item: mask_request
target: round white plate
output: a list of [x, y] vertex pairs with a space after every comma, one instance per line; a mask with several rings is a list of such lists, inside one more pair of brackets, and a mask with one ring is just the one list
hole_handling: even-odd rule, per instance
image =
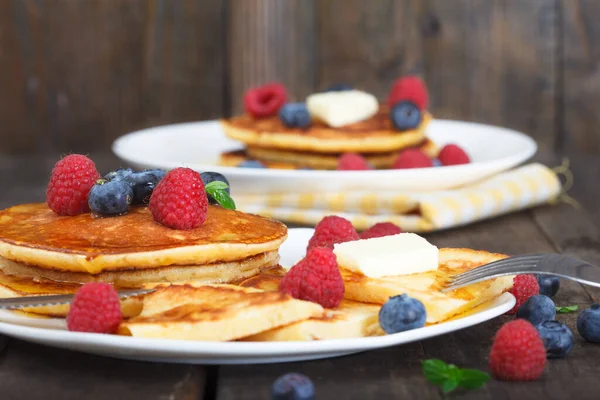
[[439, 147], [453, 142], [463, 147], [474, 161], [468, 165], [402, 170], [345, 171], [254, 169], [217, 166], [219, 155], [226, 151], [242, 148], [241, 144], [226, 137], [217, 121], [195, 122], [153, 127], [128, 134], [117, 139], [111, 148], [119, 158], [136, 168], [159, 168], [168, 169], [185, 166], [201, 171], [216, 171], [225, 174], [230, 182], [233, 194], [260, 194], [266, 192], [335, 192], [357, 190], [414, 190], [423, 191], [447, 189], [474, 182], [520, 164], [535, 154], [537, 146], [533, 139], [517, 131], [493, 126], [467, 122], [444, 120], [433, 120], [427, 128], [427, 134]]
[[[466, 328], [494, 318], [511, 309], [515, 303], [514, 297], [508, 292], [481, 306], [466, 316], [443, 323], [386, 336], [350, 339], [342, 339], [305, 342], [203, 342], [161, 339], [144, 339], [122, 336], [71, 332], [67, 331], [65, 321], [61, 319], [32, 318], [4, 310], [0, 310], [0, 333], [20, 339], [45, 345], [118, 358], [162, 362], [204, 364], [251, 364], [285, 362], [333, 357], [408, 343]], [[280, 249], [282, 266], [289, 268], [304, 256], [308, 240], [312, 236], [313, 229], [290, 229], [288, 239]]]

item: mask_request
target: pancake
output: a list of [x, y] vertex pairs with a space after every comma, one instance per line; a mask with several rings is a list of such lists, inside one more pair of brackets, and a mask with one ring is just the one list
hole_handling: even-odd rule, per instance
[[[344, 299], [336, 309], [325, 309], [325, 313], [321, 316], [308, 319], [246, 337], [241, 340], [248, 341], [301, 341], [363, 337], [383, 334], [378, 322], [379, 305], [360, 303]], [[280, 266], [274, 268], [262, 270], [260, 274], [247, 279], [239, 283], [239, 286], [255, 288], [267, 291], [277, 291], [280, 280], [286, 272]]]
[[416, 274], [371, 278], [349, 271], [340, 266], [345, 285], [345, 298], [354, 301], [383, 304], [391, 297], [396, 295], [405, 294], [422, 302], [427, 312], [427, 323], [432, 324], [441, 322], [468, 311], [485, 302], [497, 297], [512, 287], [513, 276], [501, 277], [474, 284], [445, 293], [441, 292], [448, 277], [506, 257], [505, 255], [467, 249], [456, 249], [442, 248], [439, 252], [439, 267], [437, 271]]
[[[238, 149], [240, 150], [235, 150], [221, 153], [219, 159], [218, 164], [222, 166], [236, 167], [241, 163], [245, 161], [252, 160], [245, 149]], [[273, 162], [264, 160], [260, 160], [268, 169], [276, 169], [295, 170], [303, 168], [297, 165], [292, 164], [288, 162]]]
[[[249, 146], [246, 151], [249, 159], [257, 160], [280, 164], [284, 163], [288, 163], [293, 166], [304, 167], [321, 170], [335, 170], [338, 165], [338, 160], [341, 154], [335, 153], [330, 154], [326, 153], [313, 153], [294, 151], [289, 151]], [[367, 153], [363, 155], [365, 158], [374, 168], [379, 169], [391, 168], [398, 157], [399, 151], [384, 153]], [[435, 144], [427, 138], [417, 146], [413, 146], [421, 150], [431, 158], [436, 158], [439, 150]]]
[[122, 269], [91, 274], [79, 272], [63, 271], [37, 267], [8, 260], [0, 256], [0, 270], [6, 274], [25, 277], [49, 279], [54, 281], [78, 283], [97, 282], [111, 283], [120, 288], [136, 288], [141, 287], [148, 283], [180, 283], [184, 282], [213, 283], [226, 283], [255, 275], [262, 268], [276, 266], [279, 260], [278, 250], [252, 256], [240, 260], [203, 265], [175, 266], [161, 267], [149, 269]]
[[[66, 294], [74, 294], [81, 286], [80, 284], [54, 281], [37, 277], [28, 277], [8, 275], [0, 271], [0, 298], [9, 298], [29, 296], [55, 295]], [[21, 308], [20, 311], [53, 317], [66, 317], [69, 309], [69, 304], [57, 305], [35, 307]], [[121, 306], [124, 317], [128, 318], [138, 315], [142, 309], [142, 297], [130, 297], [121, 300]]]
[[188, 231], [170, 229], [155, 222], [147, 207], [134, 207], [125, 215], [108, 218], [98, 218], [89, 213], [72, 216], [60, 216], [52, 211], [44, 203], [19, 205], [0, 211], [0, 256], [10, 260], [53, 270], [98, 274], [103, 271], [138, 270], [169, 266], [204, 265], [242, 260], [254, 255], [277, 250], [287, 236], [287, 229], [284, 224], [269, 218], [225, 209], [218, 206], [209, 206], [207, 220], [202, 226]]
[[219, 121], [227, 136], [251, 146], [322, 153], [339, 153], [350, 152], [369, 153], [392, 152], [419, 144], [425, 137], [425, 129], [433, 117], [428, 113], [424, 114], [421, 124], [415, 130], [398, 131], [392, 127], [387, 108], [382, 106], [376, 115], [369, 119], [337, 128], [332, 128], [317, 121], [313, 122], [309, 128], [303, 129], [286, 127], [277, 116], [260, 119], [256, 119], [246, 114]]
[[298, 321], [323, 314], [323, 308], [315, 303], [294, 299], [289, 295], [277, 292], [264, 292], [259, 290], [230, 285], [207, 285], [198, 287], [190, 285], [172, 285], [159, 288], [154, 292], [144, 297], [143, 309], [140, 315], [122, 323], [119, 329], [119, 334], [148, 338], [159, 338], [184, 340], [227, 341], [235, 340]]

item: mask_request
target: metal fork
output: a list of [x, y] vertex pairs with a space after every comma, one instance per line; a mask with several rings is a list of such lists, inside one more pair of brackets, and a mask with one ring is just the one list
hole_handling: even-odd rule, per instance
[[594, 265], [587, 262], [568, 255], [545, 253], [547, 254], [531, 254], [515, 256], [492, 262], [457, 275], [450, 277], [441, 292], [445, 292], [453, 290], [482, 281], [502, 276], [511, 275], [536, 273], [552, 275], [576, 281], [591, 286], [600, 287], [600, 267]]

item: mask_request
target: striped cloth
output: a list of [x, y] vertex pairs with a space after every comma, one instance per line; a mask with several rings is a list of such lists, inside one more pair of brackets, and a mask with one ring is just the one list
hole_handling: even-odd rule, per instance
[[338, 215], [349, 219], [358, 230], [364, 230], [376, 223], [387, 221], [395, 223], [405, 231], [414, 232], [429, 232], [459, 226], [549, 202], [558, 198], [561, 193], [561, 184], [556, 172], [539, 163], [532, 163], [496, 175], [478, 183], [451, 190], [424, 193], [392, 192], [351, 192], [334, 194], [274, 193], [259, 195], [236, 196], [235, 200], [239, 209], [246, 212], [268, 216], [285, 222], [304, 225], [314, 225], [327, 215]]

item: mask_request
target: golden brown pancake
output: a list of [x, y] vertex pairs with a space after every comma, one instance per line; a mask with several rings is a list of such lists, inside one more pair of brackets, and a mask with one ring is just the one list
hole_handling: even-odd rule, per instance
[[224, 209], [218, 206], [209, 206], [207, 220], [201, 227], [187, 231], [170, 229], [155, 222], [147, 207], [134, 207], [126, 214], [118, 217], [98, 218], [88, 213], [75, 216], [59, 216], [48, 208], [45, 203], [20, 205], [0, 211], [0, 255], [10, 260], [49, 269], [96, 274], [105, 271], [145, 269], [177, 265], [203, 265], [241, 260], [254, 255], [277, 250], [287, 236], [287, 229], [284, 224], [269, 218]]
[[[71, 294], [75, 293], [81, 286], [80, 284], [54, 281], [37, 277], [28, 277], [8, 275], [0, 271], [0, 297], [3, 298], [50, 295]], [[23, 308], [19, 311], [54, 317], [64, 317], [68, 314], [69, 307], [68, 303], [63, 305], [57, 305]], [[127, 318], [138, 315], [141, 311], [142, 307], [142, 297], [130, 297], [121, 300], [121, 304], [123, 315]]]
[[194, 266], [172, 266], [143, 269], [132, 268], [101, 272], [97, 274], [92, 274], [80, 272], [62, 271], [32, 266], [8, 260], [0, 256], [0, 270], [6, 274], [17, 276], [48, 279], [56, 281], [77, 283], [98, 282], [110, 283], [120, 288], [136, 288], [141, 287], [148, 283], [183, 283], [188, 282], [207, 283], [226, 283], [255, 275], [262, 268], [276, 266], [279, 260], [279, 256], [276, 250], [251, 256], [241, 260]]
[[323, 308], [318, 304], [295, 299], [289, 295], [277, 292], [264, 292], [259, 290], [229, 285], [206, 285], [202, 286], [182, 285], [171, 285], [166, 287], [159, 287], [156, 292], [145, 296], [143, 309], [140, 315], [122, 323], [119, 330], [119, 334], [139, 337], [190, 340], [225, 341], [234, 340], [323, 314]]
[[401, 131], [394, 129], [391, 123], [387, 107], [381, 106], [377, 114], [369, 119], [337, 128], [333, 128], [314, 120], [310, 127], [303, 129], [286, 127], [277, 116], [260, 119], [255, 119], [251, 116], [246, 114], [220, 121], [227, 136], [251, 146], [323, 153], [338, 153], [349, 152], [372, 153], [391, 152], [400, 150], [404, 148], [417, 145], [425, 138], [425, 129], [432, 117], [429, 113], [425, 113], [422, 121], [418, 128], [413, 130]]

